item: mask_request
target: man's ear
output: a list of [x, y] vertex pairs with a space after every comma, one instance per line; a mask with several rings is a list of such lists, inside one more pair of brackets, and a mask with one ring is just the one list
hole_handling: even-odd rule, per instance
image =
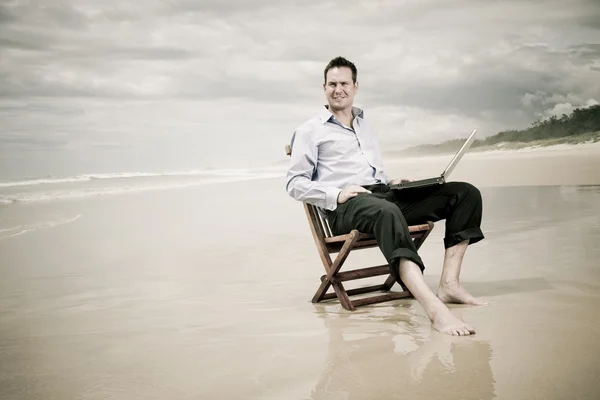
[[355, 85], [355, 91], [358, 91], [359, 87], [358, 82], [359, 81], [355, 82], [354, 87]]

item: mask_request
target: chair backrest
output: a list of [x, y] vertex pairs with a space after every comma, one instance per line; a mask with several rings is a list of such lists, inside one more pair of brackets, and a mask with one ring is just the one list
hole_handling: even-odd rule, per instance
[[[314, 238], [320, 240], [321, 242], [324, 238], [328, 238], [333, 236], [329, 222], [327, 218], [322, 214], [316, 206], [308, 203], [304, 202], [304, 206], [307, 217], [311, 230], [316, 237]], [[286, 155], [291, 156], [292, 150], [289, 144], [285, 146]]]
[[317, 229], [319, 236], [324, 238], [328, 238], [333, 236], [331, 228], [328, 221], [327, 217], [322, 214], [317, 207], [311, 204], [304, 203], [306, 211], [310, 221], [314, 224]]

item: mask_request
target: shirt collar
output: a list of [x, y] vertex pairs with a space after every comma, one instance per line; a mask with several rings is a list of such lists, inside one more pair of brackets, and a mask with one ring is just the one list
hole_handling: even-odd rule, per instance
[[[324, 105], [319, 115], [322, 124], [323, 124], [329, 121], [333, 116], [333, 114], [329, 111], [329, 107], [328, 105]], [[359, 118], [364, 119], [364, 112], [361, 108], [357, 107], [353, 107], [352, 109], [352, 113], [354, 118], [358, 117]]]

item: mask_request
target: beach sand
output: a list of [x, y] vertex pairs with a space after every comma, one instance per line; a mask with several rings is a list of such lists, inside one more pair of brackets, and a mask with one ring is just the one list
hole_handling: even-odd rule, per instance
[[[463, 180], [473, 183], [479, 187], [494, 186], [527, 186], [550, 185], [595, 185], [600, 184], [600, 143], [593, 143], [574, 146], [562, 145], [506, 151], [469, 152], [462, 158], [451, 175], [451, 180]], [[426, 178], [441, 174], [455, 154], [439, 156], [429, 156], [401, 159], [386, 159], [386, 169], [391, 177]]]
[[[486, 239], [468, 249], [461, 278], [467, 290], [490, 301], [489, 307], [451, 306], [452, 311], [478, 330], [472, 337], [449, 337], [433, 330], [421, 306], [414, 300], [399, 300], [345, 312], [337, 301], [315, 304], [310, 303], [323, 271], [302, 207], [284, 192], [284, 177], [73, 200], [10, 205], [0, 208], [0, 222], [19, 221], [32, 227], [28, 233], [0, 238], [0, 399], [411, 399], [600, 399], [600, 324], [596, 318], [600, 300], [600, 146], [592, 147], [466, 155], [451, 180], [467, 180], [482, 188]], [[425, 279], [435, 289], [442, 269], [444, 224], [440, 221], [420, 251], [426, 265]], [[443, 170], [447, 157], [428, 158], [386, 162], [392, 176], [418, 177]], [[353, 253], [346, 267], [385, 262], [376, 248]]]

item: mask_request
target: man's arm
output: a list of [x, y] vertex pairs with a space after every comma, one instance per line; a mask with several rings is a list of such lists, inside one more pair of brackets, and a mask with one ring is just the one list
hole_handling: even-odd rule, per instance
[[314, 131], [309, 128], [304, 127], [297, 130], [292, 137], [292, 152], [287, 175], [286, 192], [296, 200], [308, 203], [324, 209], [333, 210], [337, 208], [338, 200], [338, 196], [342, 189], [327, 185], [316, 181], [312, 181], [312, 177], [317, 168], [318, 158], [318, 145], [313, 135]]

